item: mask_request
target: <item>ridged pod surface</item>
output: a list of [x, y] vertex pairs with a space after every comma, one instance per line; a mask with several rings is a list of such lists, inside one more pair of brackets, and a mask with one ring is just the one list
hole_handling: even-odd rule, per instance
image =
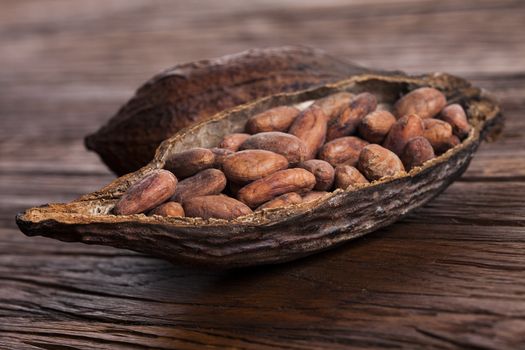
[[323, 51], [305, 47], [276, 47], [278, 48], [254, 49], [213, 59], [177, 65], [155, 76], [136, 91], [135, 95], [103, 126], [96, 132], [86, 137], [85, 144], [88, 149], [96, 152], [107, 166], [119, 176], [137, 170], [152, 160], [159, 144], [183, 128], [207, 119], [217, 113], [262, 97], [283, 92], [291, 92], [340, 80], [359, 73], [363, 73], [365, 69], [327, 54]]

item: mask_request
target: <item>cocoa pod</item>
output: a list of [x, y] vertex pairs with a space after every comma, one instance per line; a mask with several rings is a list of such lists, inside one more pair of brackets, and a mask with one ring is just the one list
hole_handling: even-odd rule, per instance
[[245, 142], [251, 135], [246, 133], [234, 133], [224, 136], [224, 137], [219, 143], [217, 147], [227, 149], [231, 151], [235, 152], [240, 149], [241, 144]]
[[282, 207], [290, 205], [297, 204], [301, 203], [303, 199], [302, 199], [301, 195], [295, 192], [289, 192], [291, 193], [286, 193], [275, 198], [274, 199], [267, 202], [258, 207], [255, 211], [266, 209]]
[[221, 193], [226, 186], [227, 181], [223, 172], [216, 169], [206, 169], [198, 173], [179, 182], [174, 194], [171, 198], [171, 200], [181, 203], [185, 202], [188, 198], [200, 196], [213, 195]]
[[348, 136], [332, 140], [324, 145], [319, 152], [318, 158], [329, 163], [334, 167], [341, 164], [356, 165], [360, 152], [365, 146], [369, 144], [368, 142], [354, 136]]
[[341, 165], [336, 167], [335, 172], [335, 184], [336, 188], [344, 189], [345, 191], [348, 187], [353, 186], [357, 184], [365, 184], [370, 182], [363, 176], [359, 170], [352, 166], [346, 165]]
[[[391, 75], [375, 72], [316, 89], [288, 94], [281, 94], [252, 102], [217, 115], [214, 119], [184, 130], [164, 142], [152, 162], [140, 170], [117, 179], [98, 191], [86, 194], [71, 203], [57, 203], [31, 208], [17, 215], [17, 224], [27, 236], [41, 235], [67, 241], [96, 243], [129, 249], [179, 263], [201, 264], [226, 268], [277, 263], [291, 260], [331, 248], [383, 227], [426, 203], [445, 189], [465, 171], [484, 138], [493, 138], [502, 125], [501, 109], [491, 96], [460, 78], [444, 74], [431, 74], [420, 76], [406, 76], [399, 72]], [[475, 121], [467, 141], [426, 163], [424, 168], [415, 168], [408, 174], [404, 173], [351, 190], [329, 193], [312, 202], [304, 202], [281, 210], [270, 210], [230, 221], [218, 220], [203, 221], [184, 217], [171, 220], [141, 215], [122, 217], [110, 215], [119, 195], [150, 172], [161, 167], [169, 155], [195, 147], [214, 147], [223, 135], [244, 129], [247, 118], [269, 108], [284, 105], [298, 105], [306, 101], [312, 101], [340, 91], [370, 91], [381, 101], [390, 101], [408, 87], [413, 88], [437, 85], [449, 96], [467, 106], [469, 114]]]
[[377, 110], [367, 115], [363, 118], [358, 126], [358, 132], [361, 137], [365, 140], [371, 143], [381, 144], [390, 130], [392, 126], [396, 121], [396, 119], [389, 111], [383, 110]]
[[326, 196], [330, 192], [322, 191], [310, 191], [303, 195], [302, 200], [303, 203], [306, 203], [315, 201]]
[[404, 166], [407, 171], [411, 170], [414, 167], [422, 165], [425, 162], [436, 157], [432, 146], [428, 140], [425, 137], [419, 136], [409, 140], [405, 146], [400, 158], [402, 161]]
[[441, 112], [439, 118], [444, 121], [448, 123], [452, 126], [453, 132], [459, 139], [463, 139], [468, 136], [471, 129], [471, 127], [467, 119], [466, 114], [462, 106], [458, 104], [452, 104], [445, 107]]
[[143, 213], [156, 207], [170, 198], [175, 192], [177, 185], [177, 179], [170, 171], [160, 169], [150, 173], [143, 178], [131, 185], [115, 205], [112, 212], [117, 215], [126, 215]]
[[210, 168], [214, 165], [215, 159], [214, 153], [211, 150], [203, 148], [193, 148], [188, 150], [171, 155], [166, 159], [164, 168], [172, 172], [179, 178], [183, 178], [191, 176], [205, 169]]
[[200, 196], [187, 199], [183, 204], [184, 210], [187, 217], [200, 217], [204, 219], [214, 218], [230, 220], [242, 216], [253, 213], [251, 209], [243, 203], [231, 197], [220, 195], [210, 195], [208, 196]]
[[95, 133], [86, 137], [85, 144], [88, 149], [96, 152], [110, 169], [119, 175], [125, 174], [136, 170], [147, 164], [154, 156], [155, 150], [160, 143], [185, 127], [205, 120], [219, 112], [244, 103], [277, 93], [295, 91], [336, 81], [365, 71], [365, 69], [331, 56], [320, 50], [302, 47], [279, 47], [275, 48], [254, 49], [209, 60], [205, 60], [177, 65], [155, 76], [138, 89], [135, 95], [103, 126]]
[[253, 135], [242, 144], [240, 148], [241, 150], [254, 149], [261, 149], [277, 153], [283, 155], [287, 160], [293, 166], [305, 160], [307, 152], [307, 148], [303, 141], [296, 137], [296, 136], [281, 132], [265, 132]]
[[417, 114], [421, 119], [431, 118], [437, 115], [446, 105], [446, 98], [444, 94], [435, 88], [426, 87], [422, 87], [409, 92], [397, 101], [394, 106], [394, 115], [398, 118], [411, 114]]
[[209, 150], [214, 154], [214, 160], [213, 167], [218, 169], [222, 169], [222, 165], [226, 157], [234, 153], [233, 151], [223, 148], [214, 147]]
[[387, 176], [394, 176], [399, 174], [404, 171], [404, 167], [400, 159], [396, 154], [389, 150], [376, 144], [371, 144], [363, 148], [360, 155], [357, 168], [369, 181], [379, 180], [380, 179]]
[[452, 130], [452, 126], [446, 122], [442, 120], [429, 118], [424, 120], [424, 124], [425, 128], [423, 136], [429, 141], [437, 155], [443, 153], [452, 147], [450, 141], [453, 135]]
[[334, 180], [334, 168], [327, 162], [322, 160], [316, 159], [311, 159], [299, 164], [298, 166], [310, 172], [314, 175], [316, 179], [316, 183], [314, 187], [315, 190], [324, 191], [330, 190], [333, 184]]
[[301, 113], [295, 120], [289, 130], [289, 133], [296, 136], [303, 141], [306, 146], [306, 160], [314, 158], [319, 148], [321, 147], [325, 140], [327, 127], [327, 119], [320, 107], [312, 105]]
[[353, 98], [349, 106], [343, 109], [337, 117], [329, 121], [326, 137], [328, 141], [345, 136], [350, 135], [355, 131], [362, 118], [376, 109], [377, 105], [377, 99], [373, 94], [366, 92], [357, 95]]
[[160, 205], [155, 208], [148, 213], [148, 215], [157, 215], [167, 217], [184, 217], [185, 215], [184, 210], [181, 204], [176, 202], [171, 201]]
[[423, 136], [425, 129], [423, 121], [420, 117], [414, 114], [409, 114], [397, 120], [392, 126], [383, 143], [384, 147], [392, 151], [397, 155], [401, 155], [402, 152], [407, 142], [412, 138], [419, 136]]
[[250, 207], [254, 208], [282, 194], [290, 192], [302, 192], [311, 190], [315, 186], [316, 180], [314, 175], [305, 169], [296, 168], [294, 169], [281, 170], [266, 177], [255, 181], [241, 188], [238, 193], [238, 199], [246, 204]]
[[246, 150], [234, 153], [226, 158], [223, 164], [223, 170], [227, 178], [231, 181], [239, 183], [254, 181], [281, 170], [288, 168], [288, 161], [284, 156], [270, 151], [255, 149], [253, 150]]
[[247, 133], [254, 134], [264, 132], [271, 132], [273, 131], [286, 132], [300, 112], [300, 110], [294, 107], [286, 106], [280, 106], [268, 110], [258, 114], [249, 118], [246, 124], [245, 129]]
[[329, 120], [339, 115], [341, 111], [349, 105], [351, 101], [354, 96], [354, 94], [347, 92], [339, 92], [317, 100], [313, 104], [320, 107], [324, 114]]

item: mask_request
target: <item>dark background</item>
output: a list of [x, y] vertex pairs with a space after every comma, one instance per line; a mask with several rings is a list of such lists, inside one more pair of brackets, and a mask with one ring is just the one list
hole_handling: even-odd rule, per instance
[[[33, 0], [0, 0], [0, 349], [88, 349], [203, 348], [205, 344], [218, 348], [287, 348], [400, 347], [510, 349], [525, 343], [525, 67], [525, 1], [311, 1], [259, 1]], [[105, 122], [142, 82], [154, 74], [177, 63], [218, 56], [251, 48], [297, 44], [315, 46], [368, 67], [403, 70], [411, 72], [443, 71], [460, 75], [494, 92], [501, 99], [508, 125], [498, 143], [483, 145], [465, 175], [438, 198], [397, 224], [329, 252], [288, 264], [237, 271], [203, 271], [174, 265], [124, 250], [24, 237], [15, 226], [14, 213], [42, 203], [68, 201], [106, 185], [114, 177], [93, 154], [84, 150], [82, 138]]]

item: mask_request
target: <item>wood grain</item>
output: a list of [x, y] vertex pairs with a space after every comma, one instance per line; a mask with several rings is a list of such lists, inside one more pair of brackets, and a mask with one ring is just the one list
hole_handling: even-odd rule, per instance
[[[525, 344], [525, 102], [525, 44], [523, 40], [525, 5], [522, 1], [339, 1], [214, 1], [180, 2], [129, 0], [99, 0], [73, 3], [63, 0], [3, 0], [0, 15], [0, 229], [0, 349], [200, 349], [204, 347], [249, 349], [386, 348], [427, 348], [516, 349]], [[481, 147], [466, 174], [443, 194], [402, 221], [355, 242], [317, 256], [284, 265], [220, 272], [181, 267], [122, 250], [24, 237], [16, 228], [13, 215], [24, 208], [48, 202], [67, 201], [99, 188], [113, 178], [96, 157], [83, 148], [82, 137], [98, 128], [132, 93], [136, 87], [154, 73], [179, 62], [218, 56], [246, 49], [285, 44], [309, 44], [369, 66], [418, 72], [439, 70], [461, 75], [492, 91], [502, 100], [508, 124], [499, 142]]]

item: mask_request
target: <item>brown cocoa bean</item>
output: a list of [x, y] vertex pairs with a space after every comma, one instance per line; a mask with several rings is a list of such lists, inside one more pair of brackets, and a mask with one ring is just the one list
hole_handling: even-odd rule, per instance
[[335, 172], [335, 184], [336, 188], [339, 188], [345, 190], [352, 186], [359, 184], [365, 184], [370, 182], [363, 176], [359, 170], [352, 166], [346, 165], [341, 165], [336, 167]]
[[306, 144], [296, 136], [281, 132], [265, 132], [253, 135], [242, 144], [240, 148], [241, 150], [254, 149], [260, 149], [270, 151], [284, 156], [292, 166], [297, 164], [305, 160], [307, 152]]
[[324, 145], [319, 152], [318, 158], [329, 163], [334, 167], [341, 164], [354, 165], [356, 164], [360, 153], [363, 148], [370, 143], [354, 136], [348, 136], [332, 140]]
[[317, 100], [313, 104], [320, 107], [324, 114], [329, 120], [339, 115], [341, 111], [349, 105], [351, 101], [354, 96], [354, 94], [347, 92], [339, 92]]
[[171, 201], [166, 203], [165, 203], [158, 206], [149, 212], [148, 215], [157, 215], [167, 217], [184, 217], [185, 215], [184, 210], [181, 204], [176, 202]]
[[394, 176], [404, 171], [404, 167], [400, 159], [396, 154], [389, 150], [376, 144], [371, 144], [363, 148], [360, 155], [357, 169], [370, 181], [378, 180], [387, 176]]
[[288, 168], [288, 160], [282, 155], [269, 151], [257, 149], [252, 150], [246, 150], [237, 152], [227, 157], [224, 161], [223, 166], [223, 170], [227, 178], [234, 182], [240, 183], [253, 181], [262, 178], [280, 170]]
[[164, 168], [175, 174], [179, 179], [191, 176], [202, 170], [213, 167], [215, 160], [215, 156], [211, 150], [203, 148], [194, 148], [171, 155], [166, 161]]
[[316, 179], [316, 183], [314, 187], [315, 190], [325, 191], [330, 190], [333, 184], [334, 180], [334, 168], [327, 162], [322, 160], [316, 159], [311, 159], [299, 164], [298, 166], [310, 172], [314, 175]]
[[409, 92], [397, 101], [394, 106], [394, 114], [398, 119], [410, 114], [417, 114], [421, 119], [431, 118], [437, 115], [446, 105], [446, 99], [445, 95], [435, 88], [426, 87], [422, 87]]
[[218, 148], [222, 148], [230, 150], [234, 152], [236, 152], [244, 141], [250, 137], [252, 135], [245, 133], [234, 133], [224, 136], [223, 139], [218, 143]]
[[425, 130], [423, 120], [418, 116], [414, 114], [409, 114], [397, 120], [392, 126], [383, 143], [384, 147], [392, 151], [397, 155], [401, 155], [402, 152], [407, 142], [412, 138], [419, 136], [423, 136]]
[[114, 206], [113, 213], [117, 215], [126, 215], [142, 213], [152, 209], [169, 199], [175, 192], [177, 185], [177, 178], [170, 172], [166, 170], [160, 169], [150, 173], [130, 186]]
[[198, 173], [179, 182], [176, 190], [174, 194], [171, 198], [172, 201], [182, 203], [189, 198], [193, 197], [220, 194], [224, 189], [227, 182], [225, 175], [222, 171], [215, 169], [207, 169]]
[[425, 137], [419, 136], [409, 140], [405, 146], [401, 156], [402, 161], [406, 170], [409, 171], [414, 167], [422, 165], [425, 162], [436, 157], [432, 146], [428, 140]]
[[234, 152], [228, 149], [215, 147], [210, 149], [210, 150], [214, 155], [214, 160], [213, 167], [218, 169], [222, 169], [222, 165], [226, 157], [234, 153]]
[[425, 128], [423, 136], [428, 140], [434, 149], [436, 154], [440, 154], [451, 148], [450, 141], [453, 135], [452, 130], [452, 126], [446, 122], [442, 120], [430, 118], [424, 120], [424, 124]]
[[470, 133], [471, 127], [468, 122], [466, 114], [462, 106], [458, 104], [452, 104], [445, 107], [441, 112], [439, 118], [444, 121], [448, 123], [452, 126], [453, 132], [459, 139], [463, 139], [468, 136], [469, 131]]
[[325, 140], [327, 127], [327, 119], [320, 107], [312, 105], [301, 113], [295, 120], [289, 130], [289, 133], [296, 136], [303, 141], [306, 146], [306, 160], [315, 158], [315, 156]]
[[392, 126], [396, 121], [396, 119], [389, 111], [383, 110], [376, 110], [365, 116], [361, 121], [358, 126], [358, 131], [360, 136], [365, 140], [371, 143], [381, 144], [390, 130]]
[[200, 196], [187, 199], [183, 204], [184, 210], [187, 217], [200, 217], [204, 219], [215, 218], [230, 220], [242, 216], [253, 213], [251, 209], [243, 203], [233, 198], [222, 195], [210, 195], [208, 196]]
[[253, 208], [254, 208], [282, 194], [290, 192], [302, 192], [311, 190], [315, 186], [316, 180], [314, 175], [305, 169], [296, 168], [294, 169], [281, 170], [266, 177], [255, 181], [243, 187], [238, 193], [238, 199]]
[[318, 199], [326, 196], [330, 192], [322, 191], [310, 191], [303, 195], [302, 200], [303, 198], [303, 203], [306, 203], [318, 200]]
[[260, 113], [249, 118], [246, 124], [245, 129], [247, 133], [254, 134], [264, 132], [270, 132], [275, 131], [286, 132], [300, 112], [300, 110], [294, 107], [288, 106], [279, 106]]
[[259, 211], [260, 210], [274, 208], [283, 207], [295, 204], [298, 204], [302, 202], [302, 196], [295, 192], [291, 192], [279, 196], [274, 199], [267, 202], [258, 207], [255, 211]]
[[376, 109], [377, 105], [377, 101], [374, 95], [366, 92], [357, 95], [353, 98], [349, 106], [343, 109], [339, 115], [333, 119], [331, 119], [328, 123], [326, 138], [328, 141], [345, 136], [350, 135], [355, 131], [362, 118]]

